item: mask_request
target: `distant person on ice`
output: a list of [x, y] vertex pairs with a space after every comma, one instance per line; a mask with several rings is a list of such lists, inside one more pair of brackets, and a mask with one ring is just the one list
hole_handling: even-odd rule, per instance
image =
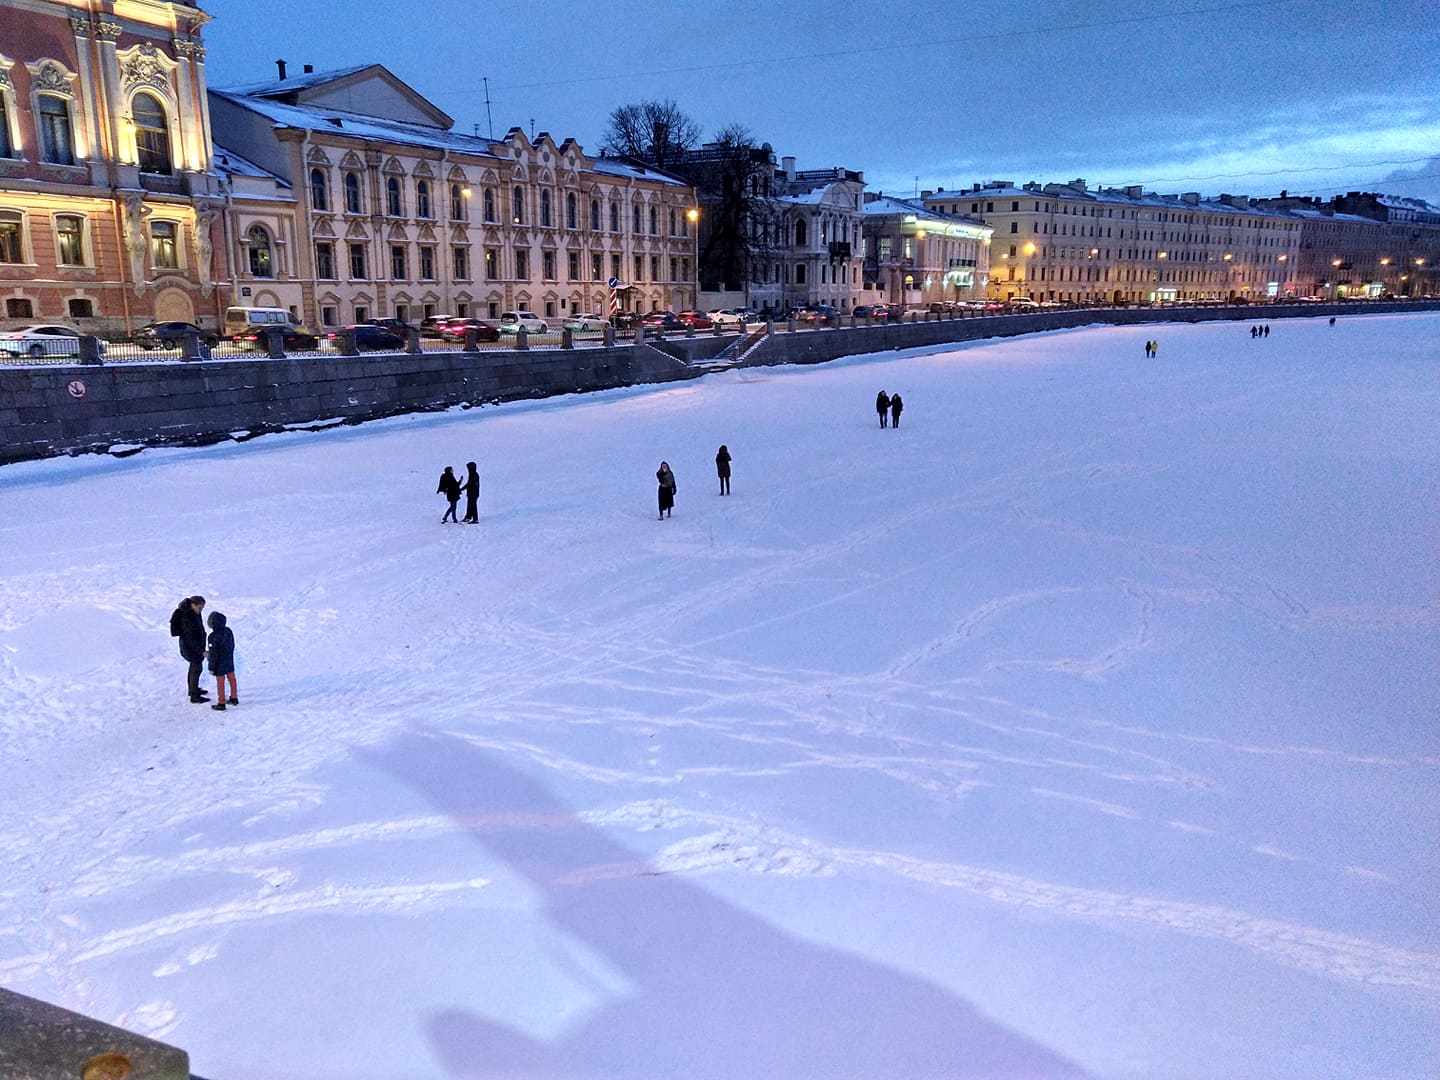
[[878, 394], [876, 400], [876, 410], [878, 414], [880, 426], [883, 430], [887, 425], [887, 416], [890, 405], [890, 399], [886, 392], [882, 390]]
[[677, 489], [675, 478], [671, 469], [667, 462], [662, 461], [656, 475], [658, 483], [658, 497], [659, 517], [663, 519], [671, 515], [674, 503], [674, 499]]
[[903, 402], [899, 394], [893, 394], [890, 399], [891, 427], [898, 428], [903, 408]]
[[478, 474], [476, 461], [467, 462], [467, 476], [463, 488], [466, 499], [465, 523], [478, 523], [478, 498], [480, 490], [480, 479]]
[[170, 625], [171, 636], [179, 639], [179, 650], [182, 657], [188, 662], [187, 683], [189, 698], [192, 703], [199, 703], [210, 699], [200, 688], [199, 679], [206, 653], [206, 636], [201, 614], [206, 601], [203, 596], [195, 595], [183, 599], [172, 614]]
[[228, 705], [238, 705], [238, 695], [234, 659], [235, 644], [233, 632], [228, 628], [225, 615], [217, 610], [208, 616], [208, 624], [211, 628], [208, 641], [209, 671], [216, 678], [217, 698], [211, 709], [222, 711], [226, 709], [226, 683], [228, 678], [229, 693]]
[[458, 523], [456, 512], [457, 505], [461, 492], [461, 486], [458, 479], [454, 474], [452, 467], [446, 465], [440, 478], [436, 491], [445, 495], [449, 504], [447, 512], [441, 519], [442, 524], [448, 521]]
[[731, 456], [726, 445], [722, 444], [719, 448], [715, 459], [720, 486], [720, 492], [721, 496], [730, 494]]

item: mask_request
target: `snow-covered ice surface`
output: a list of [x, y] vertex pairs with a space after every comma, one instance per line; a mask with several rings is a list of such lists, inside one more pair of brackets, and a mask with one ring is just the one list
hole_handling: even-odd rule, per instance
[[[1434, 1078], [1440, 1058], [1440, 647], [1440, 445], [1440, 317], [1372, 316], [1280, 322], [1258, 343], [1243, 324], [1092, 329], [799, 368], [739, 370], [690, 383], [422, 416], [214, 447], [32, 463], [0, 469], [0, 984], [173, 1042], [212, 1080], [424, 1080], [472, 1077], [619, 1078]], [[240, 706], [222, 713], [188, 703], [167, 617], [182, 595], [200, 591], [237, 634]], [[475, 459], [484, 479], [480, 526], [439, 525], [438, 471]], [[674, 519], [656, 521], [654, 471], [665, 457], [680, 484]], [[907, 401], [900, 430], [878, 430], [872, 400], [882, 386]], [[723, 441], [735, 458], [734, 496], [718, 497], [712, 456]]]

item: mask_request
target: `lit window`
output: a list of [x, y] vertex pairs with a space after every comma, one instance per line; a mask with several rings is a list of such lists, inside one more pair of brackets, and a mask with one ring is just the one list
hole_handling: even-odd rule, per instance
[[172, 166], [167, 116], [163, 105], [150, 94], [140, 93], [132, 100], [132, 118], [135, 128], [136, 147], [139, 165], [142, 171], [161, 174], [172, 173]]
[[174, 222], [160, 221], [151, 221], [150, 226], [153, 265], [157, 268], [173, 269], [178, 268], [177, 226]]
[[0, 263], [18, 264], [23, 262], [23, 225], [20, 213], [11, 211], [2, 211], [0, 215]]
[[73, 215], [56, 215], [55, 222], [58, 262], [62, 266], [85, 266], [83, 218]]
[[250, 275], [256, 278], [272, 278], [274, 274], [270, 236], [263, 227], [257, 225], [248, 230], [247, 237], [249, 241], [248, 250]]

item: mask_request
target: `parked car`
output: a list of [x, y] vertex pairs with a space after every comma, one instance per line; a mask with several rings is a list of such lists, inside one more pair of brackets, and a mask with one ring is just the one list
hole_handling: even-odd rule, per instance
[[545, 320], [527, 310], [502, 312], [499, 325], [500, 333], [515, 334], [523, 327], [527, 333], [543, 333], [548, 332], [549, 328]]
[[683, 325], [694, 330], [710, 330], [714, 328], [714, 324], [706, 313], [698, 311], [682, 311], [676, 317]]
[[605, 318], [595, 313], [575, 313], [565, 318], [562, 324], [564, 328], [576, 332], [603, 331], [609, 324]]
[[641, 325], [643, 317], [641, 313], [633, 311], [619, 311], [610, 319], [612, 325], [618, 329], [632, 329], [637, 326]]
[[766, 317], [762, 312], [750, 307], [738, 307], [733, 309], [735, 314], [739, 316], [745, 323], [749, 323], [761, 321]]
[[817, 326], [822, 325], [833, 325], [839, 314], [833, 306], [823, 305], [813, 305], [794, 311], [792, 315], [799, 323]]
[[1038, 302], [1032, 298], [1024, 296], [1016, 296], [1010, 298], [1007, 302], [1011, 309], [1017, 311], [1025, 311], [1036, 310], [1039, 306]]
[[302, 327], [287, 325], [266, 324], [250, 327], [240, 333], [234, 335], [233, 340], [238, 348], [253, 350], [267, 350], [267, 333], [272, 330], [279, 330], [282, 335], [282, 350], [286, 352], [300, 352], [317, 350], [319, 343], [318, 335]]
[[684, 326], [674, 312], [666, 310], [646, 313], [641, 317], [640, 326], [649, 329], [672, 330], [683, 330]]
[[[35, 324], [0, 334], [0, 350], [15, 355], [26, 355], [36, 360], [49, 356], [78, 356], [80, 352], [80, 331], [70, 327], [56, 324]], [[101, 341], [100, 352], [105, 352], [105, 343]]]
[[707, 313], [712, 324], [723, 329], [731, 328], [738, 329], [743, 329], [747, 320], [738, 311], [731, 309], [716, 309]]
[[218, 342], [218, 335], [203, 329], [192, 323], [181, 321], [165, 321], [146, 324], [135, 333], [134, 342], [147, 351], [159, 348], [178, 348], [182, 346], [188, 333], [195, 333], [206, 346], [215, 346]]
[[452, 315], [434, 315], [422, 319], [420, 326], [421, 337], [440, 338], [445, 325], [457, 317]]
[[464, 342], [467, 330], [473, 329], [477, 341], [493, 342], [499, 340], [501, 333], [493, 324], [473, 318], [453, 318], [443, 326], [440, 337], [444, 340], [454, 342]]
[[[353, 325], [345, 328], [354, 334], [356, 348], [361, 351], [373, 350], [398, 351], [404, 349], [405, 339], [398, 334], [384, 327], [371, 323]], [[325, 347], [338, 348], [341, 330], [327, 332], [324, 336]]]

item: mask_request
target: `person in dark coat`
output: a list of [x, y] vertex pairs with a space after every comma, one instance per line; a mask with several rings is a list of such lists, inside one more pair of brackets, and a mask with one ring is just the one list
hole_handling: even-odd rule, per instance
[[208, 640], [209, 671], [216, 678], [217, 700], [211, 708], [222, 711], [226, 708], [226, 683], [228, 678], [229, 693], [228, 704], [238, 706], [238, 693], [235, 672], [234, 655], [235, 645], [233, 632], [228, 628], [225, 615], [217, 610], [208, 616], [208, 624], [211, 628]]
[[478, 474], [476, 461], [467, 462], [467, 476], [463, 488], [466, 499], [466, 517], [462, 520], [466, 523], [478, 523], [478, 498], [480, 490], [480, 479]]
[[659, 517], [663, 519], [671, 515], [674, 503], [674, 499], [677, 489], [675, 478], [671, 469], [667, 462], [662, 461], [656, 475], [658, 483], [658, 495]]
[[886, 392], [882, 390], [878, 394], [876, 400], [876, 410], [878, 414], [880, 426], [883, 430], [887, 425], [887, 416], [890, 405], [890, 399]]
[[890, 399], [890, 407], [892, 427], [898, 428], [903, 408], [903, 402], [899, 394], [893, 394]]
[[178, 638], [180, 655], [188, 662], [187, 686], [190, 701], [196, 704], [210, 699], [200, 688], [199, 679], [206, 653], [206, 636], [201, 614], [205, 604], [204, 596], [195, 595], [183, 599], [172, 614], [170, 625], [171, 636]]
[[720, 492], [721, 496], [730, 494], [731, 460], [731, 456], [726, 445], [722, 444], [719, 449], [715, 459], [720, 486]]
[[449, 521], [458, 523], [456, 510], [461, 491], [461, 486], [458, 478], [454, 475], [452, 467], [446, 466], [440, 478], [436, 491], [443, 494], [449, 502], [448, 510], [441, 520], [442, 523]]

